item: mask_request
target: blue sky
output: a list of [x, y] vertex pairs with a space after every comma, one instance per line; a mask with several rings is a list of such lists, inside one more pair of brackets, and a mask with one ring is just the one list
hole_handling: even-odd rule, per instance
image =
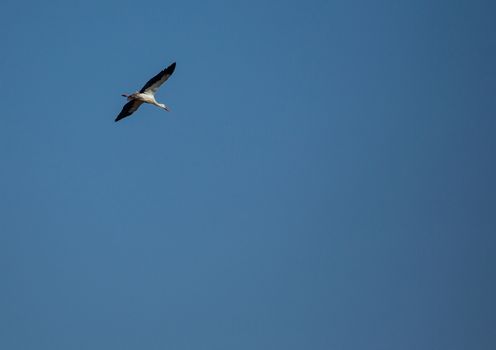
[[[1, 10], [0, 98], [2, 102], [0, 140], [0, 349], [182, 349], [495, 349], [496, 343], [494, 256], [496, 221], [495, 111], [496, 7], [492, 1], [217, 1], [71, 1], [23, 2], [6, 0]], [[113, 123], [125, 100], [119, 94], [133, 92], [172, 61], [177, 61], [176, 72], [156, 96], [173, 110], [169, 113], [148, 105], [120, 123]]]

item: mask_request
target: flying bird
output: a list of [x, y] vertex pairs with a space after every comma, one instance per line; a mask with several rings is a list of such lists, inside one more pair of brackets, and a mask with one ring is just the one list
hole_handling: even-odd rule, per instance
[[135, 92], [129, 95], [127, 94], [122, 94], [122, 96], [127, 98], [128, 102], [124, 106], [122, 110], [116, 118], [115, 121], [116, 122], [124, 118], [129, 116], [137, 110], [143, 103], [147, 103], [152, 104], [167, 111], [170, 111], [168, 107], [164, 104], [156, 102], [154, 95], [159, 88], [173, 73], [175, 69], [176, 61], [166, 68], [160, 72], [148, 81], [142, 88], [139, 92]]

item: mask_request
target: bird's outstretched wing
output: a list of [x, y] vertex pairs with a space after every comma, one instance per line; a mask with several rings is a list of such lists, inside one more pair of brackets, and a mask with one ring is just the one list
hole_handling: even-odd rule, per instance
[[155, 93], [158, 89], [173, 73], [175, 69], [176, 63], [176, 62], [172, 63], [172, 64], [152, 78], [146, 83], [140, 91], [140, 93], [144, 93], [154, 95]]
[[128, 116], [129, 116], [136, 111], [143, 102], [139, 100], [134, 99], [129, 102], [125, 104], [122, 110], [116, 118], [115, 121], [116, 122]]

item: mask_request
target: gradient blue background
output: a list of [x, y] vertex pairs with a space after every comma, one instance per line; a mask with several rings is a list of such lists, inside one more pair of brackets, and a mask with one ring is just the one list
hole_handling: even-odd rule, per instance
[[[364, 1], [25, 1], [3, 0], [0, 15], [1, 42], [0, 65], [0, 349], [150, 349], [496, 349], [495, 267], [496, 197], [496, 97], [496, 30], [494, 1], [386, 0]], [[135, 115], [118, 123], [113, 121], [125, 101], [119, 94], [138, 90], [149, 78], [175, 60], [178, 69], [156, 97], [171, 107], [171, 113], [145, 105]]]

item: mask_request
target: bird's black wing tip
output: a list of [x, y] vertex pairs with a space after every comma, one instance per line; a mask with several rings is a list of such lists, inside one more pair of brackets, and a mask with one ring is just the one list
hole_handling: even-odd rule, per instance
[[121, 115], [117, 116], [115, 120], [113, 121], [117, 122], [127, 117], [129, 114], [127, 115]]

